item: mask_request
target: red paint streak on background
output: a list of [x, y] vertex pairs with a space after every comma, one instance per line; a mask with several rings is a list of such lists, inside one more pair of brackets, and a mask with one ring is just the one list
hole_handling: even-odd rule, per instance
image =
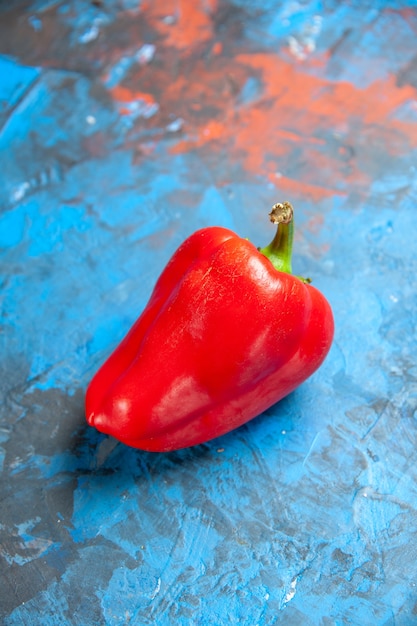
[[300, 196], [310, 198], [312, 201], [317, 202], [324, 198], [336, 195], [344, 195], [344, 193], [333, 188], [327, 188], [317, 185], [306, 183], [298, 179], [290, 178], [280, 175], [268, 174], [268, 180], [282, 192], [285, 192], [289, 197]]
[[[148, 105], [155, 104], [155, 100], [152, 94], [138, 91], [132, 91], [126, 87], [118, 85], [111, 89], [110, 92], [114, 100], [120, 104], [128, 104], [136, 101], [140, 101]], [[127, 107], [119, 106], [119, 114], [126, 115], [130, 114], [130, 111]]]
[[[394, 157], [404, 154], [417, 147], [417, 125], [396, 118], [396, 111], [417, 97], [416, 90], [411, 86], [397, 86], [394, 75], [375, 81], [363, 89], [347, 82], [334, 82], [324, 78], [325, 72], [315, 75], [308, 73], [308, 64], [295, 63], [268, 52], [240, 53], [231, 49], [225, 37], [219, 42], [213, 28], [212, 16], [216, 9], [216, 1], [196, 3], [156, 1], [146, 7], [146, 16], [159, 36], [155, 61], [130, 73], [127, 83], [112, 90], [112, 96], [119, 104], [139, 99], [149, 104], [158, 103], [159, 111], [149, 120], [136, 122], [159, 129], [161, 138], [166, 135], [165, 129], [174, 118], [181, 118], [183, 122], [178, 139], [171, 149], [174, 154], [196, 151], [217, 155], [225, 155], [228, 160], [238, 163], [246, 174], [265, 177], [279, 189], [293, 195], [307, 195], [315, 201], [334, 195], [347, 194], [352, 188], [365, 193], [377, 173], [378, 158], [382, 151]], [[259, 86], [246, 102], [242, 94], [249, 78]], [[325, 68], [330, 57], [317, 55], [312, 62]], [[169, 25], [163, 18], [170, 14], [178, 21]], [[194, 53], [197, 46], [201, 53]]]
[[[265, 174], [272, 160], [276, 162], [278, 177], [271, 171], [267, 177], [279, 188], [294, 192], [296, 185], [302, 183], [304, 190], [316, 200], [327, 195], [344, 193], [350, 185], [366, 187], [371, 179], [358, 153], [362, 151], [364, 158], [372, 148], [373, 137], [383, 138], [383, 148], [394, 157], [411, 148], [417, 147], [417, 127], [394, 118], [395, 110], [417, 96], [415, 90], [409, 86], [398, 88], [392, 76], [375, 82], [365, 89], [360, 89], [349, 83], [333, 83], [301, 71], [299, 67], [284, 61], [275, 54], [238, 55], [233, 63], [245, 67], [244, 76], [258, 76], [262, 84], [262, 93], [256, 101], [241, 107], [235, 105], [223, 110], [215, 125], [210, 121], [192, 129], [189, 138], [177, 144], [172, 151], [181, 152], [202, 148], [218, 141], [229, 148], [232, 158], [241, 160], [245, 169], [252, 174]], [[289, 168], [296, 152], [302, 150], [302, 156]], [[294, 169], [298, 183], [292, 179], [289, 169]], [[328, 149], [332, 141], [339, 146], [337, 150]]]
[[191, 51], [197, 43], [203, 43], [211, 40], [213, 36], [213, 26], [212, 15], [217, 7], [217, 0], [205, 0], [205, 2], [196, 2], [188, 0], [156, 0], [146, 5], [146, 15], [159, 34], [163, 36], [165, 46], [172, 47], [182, 51]]

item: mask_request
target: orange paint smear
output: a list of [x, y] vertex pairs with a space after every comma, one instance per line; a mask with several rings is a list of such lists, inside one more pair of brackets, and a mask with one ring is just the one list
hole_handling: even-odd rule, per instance
[[200, 130], [198, 137], [193, 140], [187, 140], [179, 141], [171, 150], [171, 154], [179, 154], [187, 152], [198, 147], [201, 147], [216, 140], [227, 139], [227, 130], [224, 124], [223, 124], [214, 120], [208, 123], [204, 128]]
[[152, 94], [138, 91], [133, 91], [125, 87], [118, 85], [111, 89], [110, 92], [114, 100], [120, 103], [130, 103], [135, 101], [140, 100], [150, 105], [156, 103], [155, 99]]
[[120, 115], [129, 116], [132, 114], [132, 109], [126, 105], [136, 102], [140, 102], [148, 106], [156, 105], [156, 101], [152, 94], [139, 91], [134, 91], [118, 85], [109, 91], [118, 105], [118, 111]]
[[300, 180], [296, 180], [283, 176], [279, 176], [270, 173], [268, 176], [268, 180], [276, 186], [279, 191], [283, 192], [289, 196], [300, 196], [311, 199], [313, 202], [317, 202], [323, 199], [337, 195], [343, 196], [345, 193], [334, 188], [327, 188], [316, 185], [305, 183]]
[[[242, 55], [236, 59], [261, 72], [264, 88], [262, 99], [271, 102], [266, 120], [256, 110], [248, 111], [246, 128], [256, 136], [260, 132], [262, 138], [266, 140], [268, 146], [272, 144], [266, 133], [273, 134], [283, 127], [288, 129], [297, 128], [297, 134], [307, 138], [314, 136], [318, 129], [328, 130], [344, 134], [348, 132], [352, 126], [352, 118], [360, 118], [360, 126], [378, 125], [383, 127], [387, 125], [405, 135], [409, 134], [409, 124], [391, 118], [393, 111], [404, 103], [416, 97], [416, 91], [410, 86], [398, 88], [395, 83], [395, 78], [391, 76], [384, 80], [379, 80], [362, 90], [347, 82], [330, 83], [320, 78], [302, 73], [292, 65], [286, 63], [275, 55]], [[413, 134], [414, 145], [417, 145], [417, 135]], [[260, 156], [255, 160], [259, 162]]]
[[222, 41], [214, 30], [214, 15], [220, 4], [217, 0], [194, 2], [187, 0], [149, 0], [142, 8], [141, 13], [149, 28], [156, 36], [155, 61], [143, 66], [131, 69], [127, 78], [129, 86], [120, 85], [109, 91], [121, 112], [130, 113], [129, 104], [139, 100], [150, 106], [157, 103], [159, 107], [146, 124], [164, 136], [173, 120], [181, 119], [180, 130], [171, 135], [171, 152], [175, 154], [201, 150], [214, 154], [220, 153], [241, 166], [246, 174], [264, 177], [288, 195], [307, 195], [315, 201], [335, 195], [348, 194], [351, 188], [366, 193], [374, 173], [369, 173], [369, 163], [377, 163], [379, 154], [384, 151], [394, 156], [405, 154], [417, 146], [417, 125], [402, 120], [395, 116], [401, 107], [415, 101], [417, 94], [412, 85], [398, 86], [394, 76], [375, 81], [362, 89], [348, 82], [333, 82], [325, 78], [325, 69], [329, 60], [328, 53], [316, 54], [304, 64], [295, 63], [269, 52], [235, 54], [233, 44], [225, 35]]
[[215, 55], [219, 55], [222, 53], [223, 49], [223, 44], [219, 41], [218, 41], [214, 43], [212, 49], [212, 53]]
[[[301, 72], [299, 68], [272, 54], [247, 54], [237, 56], [233, 62], [233, 75], [240, 74], [240, 85], [251, 76], [261, 80], [262, 88], [259, 97], [253, 101], [238, 107], [234, 98], [229, 105], [226, 97], [217, 120], [202, 120], [201, 126], [188, 127], [188, 137], [177, 143], [171, 152], [179, 153], [211, 146], [217, 150], [220, 144], [226, 146], [234, 159], [240, 160], [247, 171], [254, 175], [265, 174], [278, 187], [290, 193], [301, 190], [315, 200], [333, 195], [346, 193], [351, 185], [366, 188], [369, 182], [366, 172], [356, 166], [361, 160], [360, 150], [366, 152], [374, 135], [387, 144], [385, 149], [394, 156], [411, 147], [417, 147], [417, 128], [410, 135], [410, 124], [394, 118], [394, 111], [405, 103], [416, 98], [416, 93], [412, 86], [397, 87], [394, 77], [376, 81], [362, 90], [348, 82], [332, 83], [322, 78]], [[333, 153], [328, 147], [329, 140], [341, 146]], [[205, 95], [205, 101], [213, 104], [213, 89]], [[295, 171], [299, 182], [285, 172], [289, 168]], [[207, 83], [214, 79], [209, 72], [203, 79]], [[303, 153], [294, 161], [294, 152], [299, 150]], [[350, 149], [353, 156], [349, 158]]]
[[164, 45], [171, 46], [183, 51], [189, 50], [199, 44], [210, 41], [213, 37], [213, 24], [212, 17], [217, 7], [217, 0], [207, 0], [203, 3], [186, 0], [155, 0], [146, 6], [146, 15], [158, 33], [164, 37]]

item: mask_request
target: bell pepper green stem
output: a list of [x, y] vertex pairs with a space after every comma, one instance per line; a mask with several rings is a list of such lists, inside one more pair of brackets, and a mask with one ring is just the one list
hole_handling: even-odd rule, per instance
[[292, 205], [288, 202], [274, 204], [269, 215], [271, 222], [277, 225], [277, 230], [273, 239], [269, 245], [263, 248], [259, 248], [259, 251], [271, 261], [276, 270], [290, 274], [292, 273], [292, 266], [291, 262], [292, 252], [293, 236], [294, 232], [293, 209]]

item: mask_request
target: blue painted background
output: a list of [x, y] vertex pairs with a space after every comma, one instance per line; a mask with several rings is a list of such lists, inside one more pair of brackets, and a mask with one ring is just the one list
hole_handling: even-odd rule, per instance
[[[0, 564], [0, 621], [6, 625], [233, 624], [261, 625], [405, 625], [417, 623], [417, 248], [417, 2], [261, 2], [237, 0], [186, 2], [17, 0], [0, 4], [0, 395], [1, 399]], [[336, 325], [335, 344], [321, 369], [290, 396], [241, 429], [203, 446], [163, 455], [135, 451], [97, 432], [85, 424], [83, 400], [88, 381], [140, 313], [162, 268], [181, 241], [198, 227], [215, 224], [229, 227], [262, 246], [272, 238], [267, 213], [274, 202], [286, 199], [295, 203], [297, 224], [294, 271], [311, 277], [333, 305]]]

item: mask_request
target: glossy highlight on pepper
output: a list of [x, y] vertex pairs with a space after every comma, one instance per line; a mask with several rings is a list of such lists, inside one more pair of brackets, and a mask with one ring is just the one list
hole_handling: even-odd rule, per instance
[[86, 394], [86, 416], [89, 424], [131, 446], [150, 451], [169, 451], [199, 444], [229, 432], [257, 416], [296, 388], [320, 366], [330, 349], [334, 332], [332, 309], [324, 296], [306, 280], [292, 275], [291, 260], [294, 223], [292, 206], [286, 202], [275, 204], [269, 216], [278, 228], [270, 245], [259, 250], [249, 241], [222, 227], [208, 227], [193, 233], [176, 251], [159, 278], [146, 307], [121, 343], [93, 377]]

